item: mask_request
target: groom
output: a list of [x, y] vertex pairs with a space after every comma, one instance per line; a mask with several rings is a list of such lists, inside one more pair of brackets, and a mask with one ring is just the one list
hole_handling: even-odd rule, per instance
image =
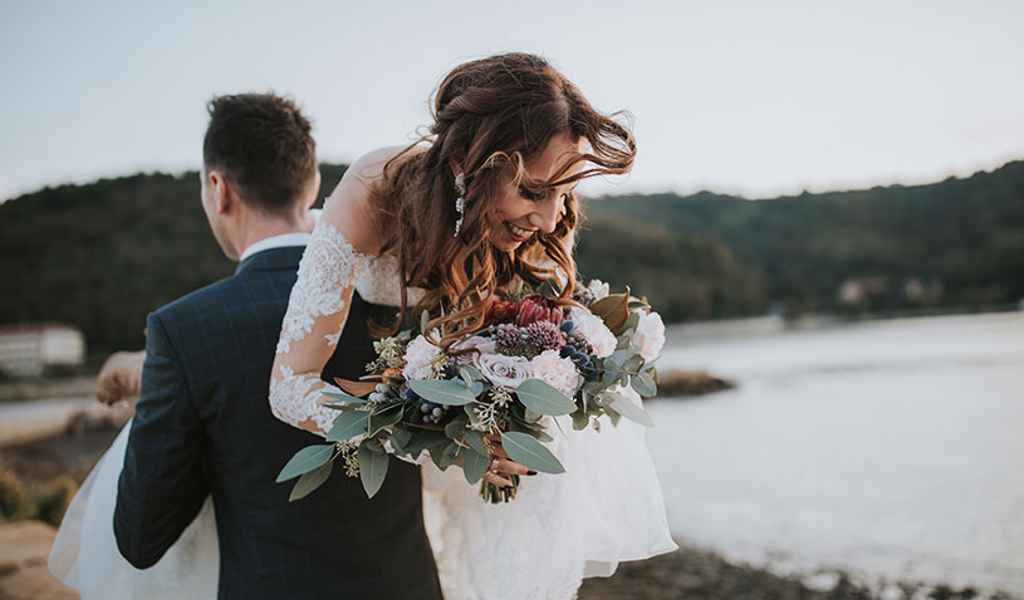
[[[281, 422], [270, 413], [268, 385], [278, 335], [313, 218], [309, 212], [321, 184], [310, 124], [293, 102], [268, 93], [216, 97], [209, 105], [210, 120], [203, 144], [202, 205], [216, 240], [229, 259], [241, 261], [233, 276], [187, 295], [149, 314], [140, 392], [119, 484], [113, 525], [121, 554], [138, 569], [155, 565], [197, 515], [206, 497], [213, 495], [221, 559], [218, 598], [226, 599], [361, 598], [441, 600], [434, 559], [423, 528], [422, 513], [400, 512], [386, 503], [354, 505], [348, 501], [359, 481], [335, 474], [320, 490], [298, 502], [288, 502], [291, 485], [275, 484], [275, 475], [294, 453], [320, 438]], [[352, 316], [360, 314], [355, 297]], [[351, 539], [374, 541], [357, 545]]]

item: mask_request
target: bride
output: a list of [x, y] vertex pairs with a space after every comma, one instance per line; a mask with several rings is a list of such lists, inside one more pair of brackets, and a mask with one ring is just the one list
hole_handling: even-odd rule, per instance
[[[466, 63], [452, 70], [437, 90], [430, 134], [412, 146], [374, 151], [354, 162], [326, 203], [303, 258], [282, 327], [269, 389], [272, 413], [292, 425], [322, 435], [336, 415], [318, 403], [333, 377], [358, 378], [373, 353], [370, 334], [387, 335], [387, 318], [418, 304], [450, 333], [445, 343], [473, 328], [499, 293], [522, 281], [533, 283], [555, 276], [563, 282], [567, 299], [577, 282], [572, 250], [580, 215], [574, 189], [579, 180], [596, 175], [628, 173], [636, 154], [632, 133], [612, 119], [595, 111], [577, 88], [541, 58], [526, 54], [506, 54]], [[561, 416], [550, 447], [567, 470], [562, 475], [525, 475], [513, 503], [487, 505], [456, 469], [441, 472], [428, 461], [410, 471], [422, 479], [423, 516], [446, 600], [566, 600], [574, 598], [584, 577], [612, 575], [619, 561], [643, 559], [677, 549], [668, 532], [660, 486], [645, 444], [643, 428], [627, 420], [577, 432]], [[120, 558], [111, 529], [117, 479], [124, 460], [127, 426], [88, 478], [68, 511], [51, 554], [50, 569], [62, 580], [81, 590], [84, 598], [98, 597], [167, 598], [214, 598], [217, 593], [219, 548], [211, 499], [157, 565], [140, 572]], [[489, 482], [508, 484], [503, 474], [523, 472], [499, 451]]]
[[[562, 301], [567, 302], [577, 281], [572, 246], [580, 215], [574, 188], [580, 180], [594, 175], [626, 173], [632, 166], [636, 147], [631, 133], [616, 121], [594, 110], [578, 89], [543, 59], [529, 54], [506, 54], [466, 63], [454, 69], [437, 89], [429, 134], [409, 147], [381, 149], [356, 160], [327, 201], [303, 258], [282, 327], [270, 385], [271, 412], [292, 425], [324, 436], [337, 413], [318, 402], [335, 376], [353, 379], [362, 374], [363, 361], [345, 360], [364, 339], [347, 321], [352, 302], [366, 302], [402, 315], [411, 303], [429, 312], [446, 345], [479, 328], [493, 300], [518, 281], [537, 282], [554, 275], [563, 283]], [[516, 501], [501, 505], [486, 504], [455, 468], [445, 473], [423, 460], [424, 517], [445, 597], [451, 600], [532, 599], [573, 599], [584, 577], [611, 575], [619, 561], [643, 559], [676, 549], [668, 533], [661, 491], [640, 427], [626, 420], [594, 430], [574, 431], [567, 417], [560, 417], [551, 448], [566, 467], [566, 474], [524, 476]], [[488, 478], [502, 486], [510, 483], [498, 473], [517, 472], [499, 450]], [[397, 333], [398, 321], [389, 329], [376, 322], [378, 333]]]

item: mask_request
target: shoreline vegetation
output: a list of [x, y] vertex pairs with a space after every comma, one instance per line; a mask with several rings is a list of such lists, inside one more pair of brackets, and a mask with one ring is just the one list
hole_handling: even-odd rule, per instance
[[[1024, 184], [1024, 162], [1018, 159], [993, 170], [925, 185], [900, 185], [752, 200], [708, 192], [690, 194], [625, 194], [581, 199], [584, 217], [575, 254], [580, 276], [604, 280], [618, 290], [626, 284], [649, 300], [668, 324], [774, 315], [790, 320], [812, 315], [851, 318], [1020, 309], [1024, 294], [1024, 217], [1019, 200]], [[150, 173], [44, 189], [0, 203], [0, 266], [7, 274], [7, 294], [0, 294], [0, 324], [59, 322], [82, 330], [92, 350], [141, 347], [146, 314], [154, 308], [232, 273], [234, 265], [221, 254], [195, 201], [199, 194], [198, 176], [191, 172], [174, 175]], [[332, 190], [347, 166], [322, 163], [322, 195]]]

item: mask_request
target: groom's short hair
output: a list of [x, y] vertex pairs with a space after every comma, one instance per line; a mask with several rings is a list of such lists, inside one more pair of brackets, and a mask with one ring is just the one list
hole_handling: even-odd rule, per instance
[[204, 138], [203, 159], [207, 170], [220, 169], [239, 191], [243, 201], [269, 213], [287, 214], [307, 188], [317, 169], [315, 142], [311, 135], [311, 124], [294, 101], [271, 93], [249, 93], [243, 94], [216, 96], [208, 102], [210, 121]]

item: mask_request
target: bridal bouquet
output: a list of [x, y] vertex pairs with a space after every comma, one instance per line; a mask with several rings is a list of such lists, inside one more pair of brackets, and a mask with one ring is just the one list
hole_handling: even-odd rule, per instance
[[[652, 423], [643, 408], [625, 390], [630, 387], [643, 398], [656, 395], [655, 363], [665, 342], [663, 321], [644, 299], [632, 296], [628, 287], [621, 293], [609, 294], [608, 285], [594, 279], [587, 287], [579, 287], [573, 298], [586, 308], [559, 306], [546, 294], [534, 292], [494, 303], [483, 329], [453, 344], [446, 353], [427, 337], [438, 338], [436, 330], [427, 332], [425, 312], [419, 327], [373, 342], [378, 357], [366, 366], [368, 374], [357, 381], [335, 379], [341, 391], [324, 391], [324, 404], [340, 412], [323, 444], [303, 448], [281, 470], [277, 482], [298, 478], [290, 497], [294, 501], [312, 492], [328, 478], [335, 460], [342, 462], [347, 475], [360, 478], [368, 497], [374, 497], [386, 477], [390, 453], [416, 461], [424, 450], [441, 470], [460, 465], [470, 485], [481, 481], [490, 463], [488, 446], [499, 442], [510, 458], [535, 471], [556, 474], [566, 470], [544, 443], [553, 441], [549, 417], [570, 415], [575, 429], [600, 428], [599, 417], [607, 415], [614, 425], [622, 416], [649, 427]], [[519, 477], [512, 476], [514, 487], [502, 488], [482, 482], [480, 495], [489, 502], [507, 502], [515, 497]]]

